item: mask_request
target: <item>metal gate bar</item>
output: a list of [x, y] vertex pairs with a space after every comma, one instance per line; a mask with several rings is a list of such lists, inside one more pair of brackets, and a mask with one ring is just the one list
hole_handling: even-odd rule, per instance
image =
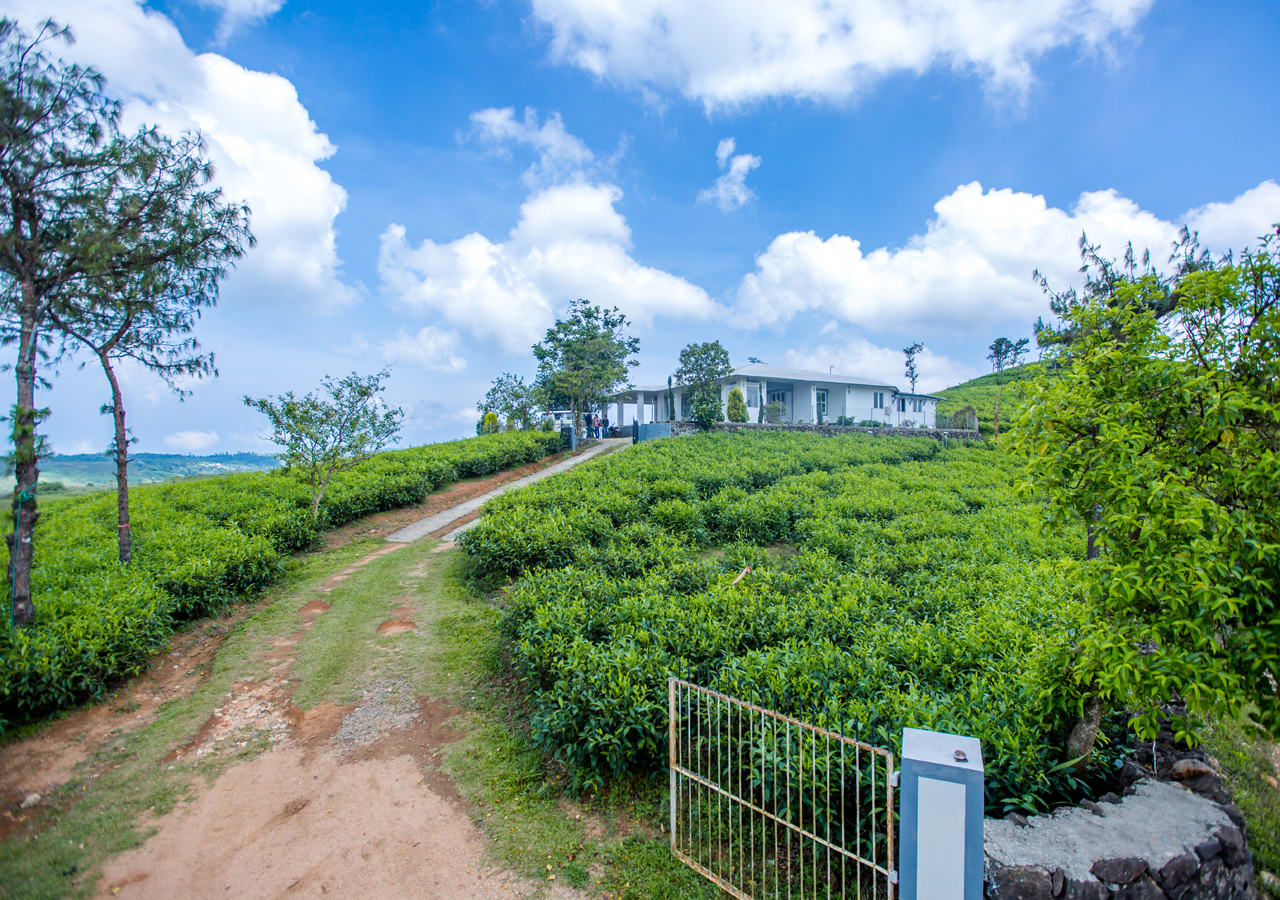
[[894, 898], [895, 890], [892, 755], [889, 751], [681, 679], [669, 678], [669, 772], [671, 849], [675, 856], [734, 897], [749, 900], [760, 898]]

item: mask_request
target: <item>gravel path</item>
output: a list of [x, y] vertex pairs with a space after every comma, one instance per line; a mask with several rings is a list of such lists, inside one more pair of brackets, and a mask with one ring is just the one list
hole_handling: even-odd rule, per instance
[[[631, 438], [602, 439], [582, 453], [520, 479], [510, 482], [484, 494], [444, 510], [388, 535], [386, 540], [391, 542], [408, 543], [438, 531], [478, 510], [490, 499], [500, 494], [532, 483], [554, 474], [565, 471], [600, 454], [631, 443]], [[445, 535], [445, 540], [454, 540], [457, 535], [471, 527], [474, 523], [469, 521]]]

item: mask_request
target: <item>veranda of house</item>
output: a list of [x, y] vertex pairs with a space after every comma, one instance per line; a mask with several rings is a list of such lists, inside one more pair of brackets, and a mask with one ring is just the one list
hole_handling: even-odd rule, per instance
[[[729, 392], [735, 387], [741, 390], [746, 401], [748, 422], [770, 421], [780, 424], [828, 424], [843, 420], [852, 424], [871, 421], [891, 426], [935, 428], [938, 397], [901, 391], [895, 386], [858, 376], [832, 372], [825, 373], [760, 364], [750, 364], [737, 368], [719, 383], [722, 411], [727, 415]], [[691, 418], [691, 392], [681, 385], [639, 385], [610, 396], [606, 408], [611, 424], [622, 425], [685, 421]], [[761, 407], [777, 403], [776, 417], [762, 416]]]

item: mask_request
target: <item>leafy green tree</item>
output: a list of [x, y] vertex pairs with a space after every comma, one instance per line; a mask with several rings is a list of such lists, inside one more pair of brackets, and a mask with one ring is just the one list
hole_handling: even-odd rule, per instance
[[916, 392], [918, 376], [918, 369], [916, 365], [916, 359], [920, 352], [924, 350], [924, 345], [919, 342], [915, 342], [903, 349], [905, 360], [905, 375], [910, 384], [910, 388], [912, 393]]
[[321, 502], [333, 475], [352, 467], [392, 442], [398, 434], [404, 417], [402, 409], [387, 407], [380, 397], [390, 370], [384, 370], [364, 377], [355, 372], [336, 381], [327, 375], [322, 381], [322, 389], [298, 398], [292, 391], [276, 397], [256, 399], [245, 396], [242, 402], [266, 416], [273, 430], [269, 439], [284, 450], [277, 456], [288, 469], [300, 472], [311, 488], [313, 518], [318, 518]]
[[724, 414], [721, 406], [719, 381], [732, 373], [732, 367], [728, 353], [718, 340], [710, 342], [692, 343], [683, 348], [679, 356], [678, 366], [674, 374], [676, 380], [685, 386], [685, 390], [690, 393], [690, 408], [693, 419], [701, 428], [708, 429], [716, 422], [723, 420]]
[[535, 408], [537, 404], [536, 393], [534, 387], [525, 383], [522, 377], [511, 373], [503, 373], [495, 379], [484, 399], [477, 404], [477, 410], [483, 413], [491, 411], [497, 413], [507, 424], [508, 428], [516, 427], [527, 430], [532, 426]]
[[738, 387], [733, 387], [728, 394], [727, 409], [727, 417], [730, 422], [739, 423], [745, 423], [747, 420], [748, 413], [744, 395]]
[[[43, 382], [38, 367], [59, 357], [70, 339], [50, 318], [57, 311], [63, 322], [77, 318], [76, 297], [82, 311], [93, 297], [120, 285], [141, 283], [156, 273], [199, 257], [206, 228], [223, 207], [207, 184], [208, 168], [191, 150], [199, 145], [195, 139], [174, 142], [150, 127], [126, 135], [120, 130], [120, 105], [106, 96], [101, 74], [51, 57], [49, 46], [72, 39], [68, 31], [47, 20], [31, 37], [8, 19], [0, 21], [0, 311], [3, 315], [5, 344], [15, 345], [16, 400], [11, 419], [16, 489], [14, 495], [14, 530], [10, 537], [13, 620], [22, 625], [34, 619], [30, 582], [34, 532], [38, 516], [37, 487], [43, 443], [37, 428], [48, 411], [36, 408], [35, 390]], [[242, 225], [242, 209], [230, 213], [232, 231]]]
[[612, 392], [629, 385], [628, 371], [639, 363], [633, 358], [639, 349], [639, 339], [625, 335], [629, 322], [617, 307], [609, 309], [593, 305], [584, 298], [572, 301], [564, 318], [558, 318], [539, 343], [531, 348], [539, 364], [538, 385], [540, 393], [547, 397], [562, 397], [568, 400], [579, 436], [584, 436], [582, 414]]
[[1003, 392], [1003, 375], [1006, 369], [1017, 366], [1021, 357], [1028, 352], [1029, 339], [1023, 338], [1013, 341], [1006, 337], [998, 337], [990, 346], [987, 358], [992, 362], [993, 370], [996, 374], [998, 387], [994, 408], [994, 435], [998, 440], [999, 434], [999, 407], [1001, 396]]
[[[1028, 456], [1031, 485], [1051, 502], [1045, 508], [1056, 522], [1094, 521], [1098, 558], [1083, 565], [1083, 584], [1093, 607], [1093, 624], [1082, 637], [1069, 675], [1093, 697], [1082, 720], [1096, 719], [1102, 703], [1128, 710], [1138, 734], [1152, 738], [1171, 698], [1183, 701], [1189, 718], [1237, 715], [1247, 704], [1255, 704], [1262, 725], [1280, 734], [1280, 620], [1275, 611], [1280, 589], [1280, 503], [1275, 502], [1280, 468], [1280, 230], [1240, 257], [1197, 267], [1169, 282], [1148, 271], [1112, 285], [1106, 295], [1086, 295], [1067, 310], [1066, 326], [1073, 340], [1055, 347], [1063, 364], [1057, 377], [1035, 381], [1012, 442]], [[1174, 310], [1162, 308], [1170, 295], [1178, 298]], [[1190, 724], [1183, 720], [1179, 731], [1190, 738]]]
[[498, 433], [501, 429], [498, 414], [491, 410], [483, 414], [478, 426], [478, 434], [484, 435]]

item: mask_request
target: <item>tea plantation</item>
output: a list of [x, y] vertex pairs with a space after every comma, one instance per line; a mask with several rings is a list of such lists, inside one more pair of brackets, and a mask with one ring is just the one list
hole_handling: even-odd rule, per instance
[[101, 695], [112, 680], [141, 671], [150, 655], [162, 648], [175, 624], [236, 600], [270, 582], [280, 572], [285, 555], [314, 546], [323, 531], [368, 514], [413, 504], [456, 479], [484, 475], [541, 458], [559, 449], [559, 434], [511, 432], [379, 454], [334, 477], [316, 520], [311, 517], [309, 488], [285, 470], [224, 476], [201, 481], [145, 486], [130, 491], [135, 560], [124, 566], [117, 560], [115, 492], [58, 501], [43, 510], [37, 529], [33, 587], [37, 618], [33, 626], [0, 631], [0, 725]]
[[1043, 532], [1040, 509], [1015, 489], [1021, 465], [1000, 451], [983, 446], [944, 448], [932, 440], [855, 435], [837, 438], [791, 433], [698, 436], [650, 442], [490, 502], [482, 522], [463, 539], [474, 566], [495, 581], [515, 576], [506, 622], [517, 663], [530, 684], [534, 738], [587, 784], [607, 776], [656, 770], [666, 762], [666, 678], [680, 676], [897, 750], [901, 727], [917, 726], [978, 736], [985, 748], [989, 808], [1034, 810], [1086, 791], [1117, 763], [1119, 723], [1108, 723], [1087, 772], [1072, 773], [1062, 749], [1080, 700], [1063, 675], [1087, 611], [1076, 595], [1080, 537]]

